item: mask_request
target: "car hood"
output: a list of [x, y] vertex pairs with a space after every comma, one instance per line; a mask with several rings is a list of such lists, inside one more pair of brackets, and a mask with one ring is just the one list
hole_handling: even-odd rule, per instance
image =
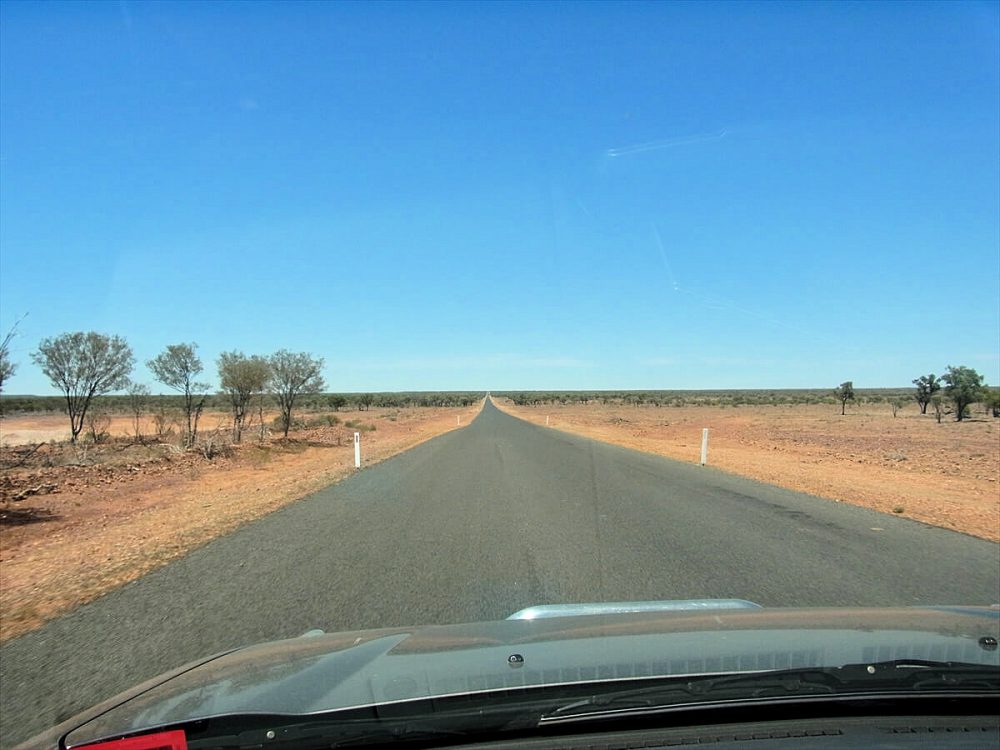
[[1000, 665], [995, 639], [1000, 635], [1000, 610], [982, 607], [930, 607], [887, 609], [726, 609], [636, 612], [507, 620], [471, 624], [371, 630], [327, 635], [320, 633], [238, 649], [182, 668], [118, 696], [56, 729], [67, 747], [157, 727], [226, 714], [304, 714], [387, 704], [424, 698], [535, 686], [807, 667], [827, 667], [899, 659], [919, 659]]

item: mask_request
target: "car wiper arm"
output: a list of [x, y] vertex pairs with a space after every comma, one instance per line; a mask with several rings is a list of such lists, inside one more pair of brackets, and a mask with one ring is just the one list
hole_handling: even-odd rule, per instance
[[[282, 715], [231, 716], [210, 720], [203, 734], [194, 731], [187, 737], [190, 750], [212, 747], [243, 748], [350, 747], [378, 742], [416, 743], [465, 741], [481, 733], [525, 730], [545, 725], [610, 716], [715, 705], [805, 699], [832, 700], [842, 696], [900, 693], [927, 695], [933, 691], [998, 694], [1000, 690], [1000, 666], [913, 660], [901, 660], [830, 668], [819, 667], [666, 678], [646, 682], [641, 688], [611, 689], [568, 702], [565, 694], [560, 698], [520, 695], [514, 700], [497, 700], [488, 693], [470, 703], [467, 697], [452, 706], [448, 699], [398, 706], [386, 714], [376, 709], [316, 714], [311, 717]], [[573, 693], [579, 697], [584, 686], [577, 686]]]
[[630, 708], [641, 709], [734, 699], [751, 700], [829, 695], [833, 696], [858, 691], [868, 692], [889, 690], [911, 692], [972, 689], [1000, 692], [1000, 666], [990, 665], [906, 659], [864, 664], [854, 664], [833, 668], [804, 668], [776, 671], [733, 673], [717, 676], [675, 678], [642, 687], [599, 694], [561, 706], [541, 718], [542, 723], [562, 718]]
[[284, 748], [337, 747], [351, 747], [375, 743], [444, 741], [466, 736], [469, 732], [435, 725], [432, 720], [383, 720], [343, 721], [323, 717], [289, 722], [288, 717], [277, 717], [268, 729], [260, 728], [219, 734], [212, 731], [201, 738], [196, 734], [188, 737], [187, 746], [192, 750], [227, 748], [234, 750], [249, 750], [264, 747], [280, 750]]
[[1000, 688], [1000, 665], [993, 665], [977, 663], [935, 661], [914, 659], [900, 659], [868, 664], [858, 664], [846, 665], [835, 670], [846, 683], [852, 681], [867, 684], [880, 684], [884, 682], [895, 684], [903, 682], [906, 687], [916, 688], [939, 687], [943, 685], [969, 687], [975, 683], [994, 689]]

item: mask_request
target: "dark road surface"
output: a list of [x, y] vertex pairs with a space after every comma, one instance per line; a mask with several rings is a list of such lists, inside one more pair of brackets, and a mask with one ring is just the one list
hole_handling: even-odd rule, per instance
[[723, 597], [745, 598], [767, 606], [907, 605], [925, 603], [991, 604], [1000, 600], [1000, 545], [909, 521], [533, 426], [502, 413], [489, 404], [469, 427], [444, 435], [248, 525], [135, 582], [0, 648], [0, 743], [7, 747], [118, 691], [182, 663], [238, 645], [298, 635], [314, 627], [330, 631], [386, 626], [500, 619], [521, 608], [542, 603]]

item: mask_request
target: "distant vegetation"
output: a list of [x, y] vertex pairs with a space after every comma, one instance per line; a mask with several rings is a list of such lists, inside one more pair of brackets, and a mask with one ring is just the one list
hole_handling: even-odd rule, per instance
[[[895, 414], [907, 404], [920, 404], [914, 388], [856, 388], [848, 380], [835, 389], [753, 389], [713, 390], [636, 390], [600, 391], [596, 390], [566, 391], [494, 391], [493, 396], [510, 399], [515, 405], [526, 406], [602, 403], [608, 405], [671, 407], [698, 406], [733, 407], [766, 405], [783, 406], [822, 404], [844, 407], [848, 400], [858, 405], [886, 404]], [[980, 403], [995, 416], [1000, 416], [1000, 389], [983, 387], [976, 394], [976, 403]], [[939, 398], [936, 407], [943, 408], [943, 403]]]
[[[92, 332], [74, 332], [43, 339], [31, 358], [62, 396], [4, 396], [1, 389], [18, 368], [10, 356], [10, 345], [17, 323], [0, 341], [0, 414], [66, 413], [69, 417], [72, 443], [76, 444], [85, 426], [89, 426], [93, 443], [104, 441], [110, 413], [129, 414], [137, 441], [141, 439], [143, 416], [153, 419], [157, 439], [163, 439], [172, 430], [173, 410], [184, 414], [182, 444], [190, 450], [198, 445], [198, 422], [205, 409], [231, 411], [233, 442], [240, 442], [251, 409], [256, 405], [261, 440], [265, 439], [264, 410], [277, 408], [280, 414], [278, 427], [286, 438], [290, 430], [306, 421], [294, 419], [293, 410], [334, 411], [353, 406], [362, 411], [377, 407], [428, 406], [470, 406], [483, 396], [479, 393], [464, 392], [324, 394], [323, 357], [282, 349], [270, 355], [246, 355], [238, 351], [224, 352], [216, 362], [221, 390], [213, 394], [208, 383], [200, 381], [205, 369], [194, 342], [171, 344], [145, 365], [156, 381], [179, 395], [152, 395], [150, 387], [131, 378], [135, 363], [132, 350], [123, 337]], [[214, 446], [216, 434], [207, 442]]]
[[[135, 362], [131, 349], [123, 338], [91, 332], [67, 333], [43, 340], [30, 357], [64, 396], [23, 396], [2, 394], [2, 387], [18, 367], [10, 357], [9, 345], [17, 323], [0, 342], [0, 414], [68, 413], [73, 443], [88, 424], [96, 442], [102, 424], [96, 417], [114, 413], [131, 415], [138, 439], [144, 415], [154, 419], [158, 436], [162, 436], [169, 409], [184, 414], [184, 443], [187, 448], [195, 447], [199, 417], [205, 409], [231, 412], [234, 442], [239, 442], [251, 410], [256, 407], [262, 441], [264, 437], [264, 410], [278, 408], [283, 435], [305, 420], [294, 420], [293, 411], [322, 412], [379, 407], [469, 407], [483, 397], [482, 392], [324, 393], [323, 359], [306, 352], [278, 351], [269, 355], [245, 355], [240, 351], [224, 352], [216, 362], [221, 390], [213, 394], [208, 384], [198, 380], [205, 370], [194, 342], [168, 345], [161, 354], [145, 363], [155, 379], [178, 395], [153, 395], [148, 386], [131, 378]], [[939, 422], [946, 411], [941, 394], [953, 405], [957, 421], [965, 418], [973, 404], [983, 404], [987, 412], [1000, 417], [1000, 390], [985, 385], [983, 377], [970, 367], [948, 367], [941, 379], [932, 374], [913, 379], [914, 389], [855, 389], [852, 381], [844, 381], [835, 390], [815, 389], [564, 391], [508, 391], [495, 393], [519, 405], [591, 403], [657, 407], [699, 405], [726, 407], [761, 405], [840, 404], [843, 415], [848, 401], [859, 404], [889, 404], [893, 415], [915, 400], [923, 415], [931, 405]]]
[[834, 391], [834, 395], [841, 403], [841, 415], [845, 415], [846, 411], [846, 403], [849, 401], [856, 401], [856, 396], [854, 390], [852, 381], [845, 381], [838, 386]]
[[[729, 390], [652, 390], [630, 391], [523, 391], [493, 392], [493, 396], [509, 398], [517, 405], [561, 404], [598, 402], [604, 404], [640, 406], [647, 405], [666, 407], [695, 406], [720, 406], [725, 407], [767, 405], [840, 404], [839, 398], [829, 389], [733, 389]], [[860, 403], [886, 403], [892, 398], [909, 395], [910, 389], [898, 388], [880, 389], [853, 389], [854, 396]]]
[[[483, 399], [485, 392], [460, 391], [456, 392], [417, 392], [353, 393], [318, 393], [301, 395], [296, 402], [296, 409], [311, 413], [334, 411], [365, 411], [367, 398], [371, 397], [370, 405], [377, 408], [432, 407], [468, 407]], [[32, 414], [65, 413], [65, 399], [61, 396], [2, 395], [3, 413], [10, 416]], [[185, 398], [181, 394], [147, 395], [140, 392], [136, 397], [142, 399], [140, 408], [147, 413], [153, 413], [163, 408], [184, 414]], [[95, 397], [94, 403], [107, 413], [118, 414], [133, 414], [132, 398], [127, 394]], [[227, 392], [205, 395], [204, 411], [233, 411], [231, 397]], [[276, 398], [270, 394], [264, 394], [263, 409], [270, 411], [280, 408]]]

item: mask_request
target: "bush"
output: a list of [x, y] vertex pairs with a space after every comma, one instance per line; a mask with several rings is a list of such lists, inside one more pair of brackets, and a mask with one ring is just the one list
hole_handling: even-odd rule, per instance
[[219, 457], [225, 457], [231, 455], [233, 450], [232, 446], [220, 430], [215, 430], [214, 432], [199, 436], [197, 443], [197, 450], [206, 460], [211, 461]]
[[353, 429], [359, 432], [372, 432], [377, 430], [376, 426], [372, 424], [363, 424], [356, 420], [349, 420], [344, 423], [345, 427]]
[[109, 437], [109, 430], [111, 422], [111, 416], [91, 410], [86, 416], [87, 431], [91, 440], [94, 444], [98, 444], [106, 442]]
[[[297, 431], [309, 426], [304, 420], [293, 416], [292, 420], [289, 426], [289, 431]], [[277, 432], [284, 432], [284, 423], [280, 415], [272, 419], [269, 425], [271, 429]]]
[[321, 427], [334, 426], [340, 424], [341, 420], [336, 416], [332, 414], [322, 414], [313, 416], [305, 421], [305, 426], [310, 428], [315, 427]]
[[179, 425], [174, 415], [161, 406], [160, 410], [152, 414], [152, 418], [157, 439], [162, 442], [173, 436], [175, 429]]

